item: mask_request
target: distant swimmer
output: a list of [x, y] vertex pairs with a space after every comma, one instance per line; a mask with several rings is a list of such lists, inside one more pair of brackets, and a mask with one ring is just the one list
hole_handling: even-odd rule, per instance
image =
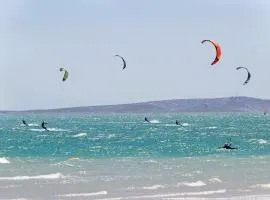
[[43, 129], [46, 129], [44, 130], [49, 131], [45, 126], [45, 125], [49, 123], [43, 121], [41, 125]]
[[25, 126], [29, 126], [28, 125], [25, 120], [22, 120], [22, 122]]
[[144, 120], [144, 121], [148, 122], [149, 124], [150, 122], [146, 116]]

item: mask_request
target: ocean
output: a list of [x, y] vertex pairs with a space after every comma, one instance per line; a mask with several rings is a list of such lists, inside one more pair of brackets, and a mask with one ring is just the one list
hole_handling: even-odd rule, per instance
[[[270, 199], [270, 116], [259, 113], [155, 113], [133, 114], [103, 114], [55, 113], [53, 114], [0, 114], [0, 121], [0, 199], [92, 199], [96, 200], [157, 199], [171, 200], [182, 199]], [[218, 149], [227, 141], [231, 141], [235, 150]], [[47, 122], [48, 131], [44, 130], [40, 125], [43, 120]], [[144, 122], [144, 116], [149, 118], [151, 123]], [[181, 122], [182, 126], [176, 125], [175, 120]], [[22, 124], [23, 119], [27, 122], [28, 126]]]

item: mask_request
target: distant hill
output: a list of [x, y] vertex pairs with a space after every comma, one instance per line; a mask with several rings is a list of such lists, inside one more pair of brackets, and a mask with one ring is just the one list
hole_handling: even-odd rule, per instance
[[223, 98], [185, 99], [165, 100], [126, 104], [113, 105], [91, 106], [76, 107], [55, 109], [41, 110], [15, 111], [1, 111], [11, 113], [23, 112], [40, 113], [45, 113], [76, 112], [80, 113], [84, 112], [89, 113], [104, 113], [108, 112], [125, 113], [132, 113], [155, 112], [259, 112], [270, 111], [270, 100], [265, 100], [256, 98], [246, 97], [226, 97], [228, 98]]

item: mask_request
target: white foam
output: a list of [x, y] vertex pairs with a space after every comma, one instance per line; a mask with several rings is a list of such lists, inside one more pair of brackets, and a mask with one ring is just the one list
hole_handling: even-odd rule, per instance
[[3, 157], [1, 157], [0, 160], [0, 164], [9, 164], [10, 162], [7, 158]]
[[161, 188], [165, 188], [165, 186], [161, 185], [155, 185], [151, 186], [147, 186], [143, 187], [143, 189], [148, 190], [155, 190]]
[[143, 161], [143, 163], [159, 163], [155, 160], [145, 160], [147, 161]]
[[79, 137], [83, 137], [87, 136], [87, 133], [81, 133], [74, 135], [71, 137], [75, 138]]
[[199, 187], [207, 185], [203, 182], [199, 180], [200, 181], [192, 182], [185, 182], [179, 183], [176, 185], [181, 186], [182, 185], [190, 187]]
[[17, 188], [21, 186], [19, 185], [6, 185], [4, 186], [0, 186], [1, 189], [13, 188]]
[[67, 132], [69, 131], [69, 130], [58, 128], [46, 128], [50, 131], [59, 132], [65, 132], [63, 131]]
[[185, 126], [189, 126], [189, 124], [187, 123], [183, 123], [180, 125]]
[[[69, 130], [62, 129], [58, 128], [47, 128], [48, 131], [57, 132], [68, 132]], [[28, 130], [39, 132], [47, 131], [46, 130], [42, 128], [39, 129], [35, 128], [33, 128]]]
[[259, 144], [267, 144], [268, 142], [266, 140], [260, 139], [258, 141]]
[[177, 198], [179, 197], [173, 198], [166, 198], [162, 200], [203, 200], [201, 199], [206, 200], [206, 199], [217, 200], [269, 200], [270, 198], [270, 196], [268, 195], [248, 195], [250, 196], [245, 195], [243, 196], [228, 197], [224, 197], [208, 198], [198, 198], [194, 197], [184, 198]]
[[160, 123], [160, 121], [158, 120], [150, 120], [150, 123]]
[[214, 178], [209, 179], [210, 182], [215, 183], [221, 183], [222, 181], [218, 178], [214, 177]]
[[133, 187], [129, 187], [124, 190], [135, 190], [136, 188], [132, 186]]
[[163, 194], [147, 195], [135, 196], [121, 197], [117, 197], [102, 199], [97, 199], [100, 200], [118, 200], [135, 199], [156, 199], [173, 197], [188, 196], [193, 196], [208, 195], [219, 194], [226, 193], [226, 189], [218, 189], [220, 190], [208, 191], [192, 192], [174, 193]]
[[251, 186], [253, 188], [259, 188], [270, 189], [270, 183], [266, 183], [268, 184], [259, 184]]
[[109, 134], [108, 137], [108, 139], [115, 138], [117, 136], [114, 134]]
[[[176, 124], [166, 124], [164, 125], [168, 127], [173, 126], [180, 126]], [[183, 124], [179, 124], [184, 127], [185, 127], [190, 125], [187, 123], [181, 123]]]
[[106, 191], [99, 191], [101, 192], [87, 193], [80, 193], [68, 194], [58, 195], [56, 196], [63, 197], [84, 197], [95, 196], [106, 195], [109, 193]]
[[177, 126], [179, 125], [173, 124], [165, 124], [166, 127]]
[[[182, 174], [182, 176], [187, 177], [193, 177], [193, 174], [189, 173], [184, 173], [186, 174]], [[178, 185], [180, 184], [179, 182]]]
[[242, 192], [251, 192], [251, 190], [249, 189], [245, 189], [239, 188], [241, 189], [237, 189], [237, 191]]
[[47, 180], [60, 179], [65, 177], [60, 173], [55, 173], [53, 174], [42, 175], [32, 176], [22, 176], [6, 177], [0, 177], [0, 180], [39, 180], [40, 178], [40, 180], [44, 179]]
[[38, 139], [40, 137], [47, 137], [49, 135], [44, 134], [42, 135], [37, 135]]
[[[69, 166], [73, 167], [75, 165], [70, 164], [69, 161], [73, 161], [73, 159], [71, 160], [69, 160], [61, 162], [50, 164], [52, 166]], [[75, 160], [76, 160], [76, 159], [75, 158]]]
[[269, 142], [263, 139], [250, 139], [249, 142], [254, 143], [262, 144], [266, 144]]
[[40, 132], [47, 131], [45, 129], [28, 129], [31, 131]]
[[215, 126], [211, 126], [213, 127], [206, 127], [209, 129], [217, 129], [217, 127]]
[[31, 123], [27, 125], [31, 127], [35, 127], [39, 126], [39, 124]]

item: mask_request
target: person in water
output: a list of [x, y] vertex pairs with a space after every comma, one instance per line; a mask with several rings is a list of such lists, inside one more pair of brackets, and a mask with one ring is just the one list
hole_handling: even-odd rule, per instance
[[28, 125], [24, 119], [23, 118], [22, 122], [25, 126], [29, 126]]
[[45, 125], [49, 123], [43, 121], [41, 125], [43, 129], [46, 129], [44, 130], [49, 131], [45, 126]]
[[222, 146], [218, 148], [232, 149], [238, 149], [235, 147], [230, 146], [233, 144], [231, 142], [227, 142]]
[[231, 144], [229, 144], [225, 143], [222, 147], [219, 148], [232, 149], [238, 149], [235, 147], [231, 147]]
[[181, 125], [182, 127], [182, 125], [177, 119], [176, 121], [176, 125]]
[[150, 123], [150, 122], [146, 116], [144, 120], [149, 123]]

